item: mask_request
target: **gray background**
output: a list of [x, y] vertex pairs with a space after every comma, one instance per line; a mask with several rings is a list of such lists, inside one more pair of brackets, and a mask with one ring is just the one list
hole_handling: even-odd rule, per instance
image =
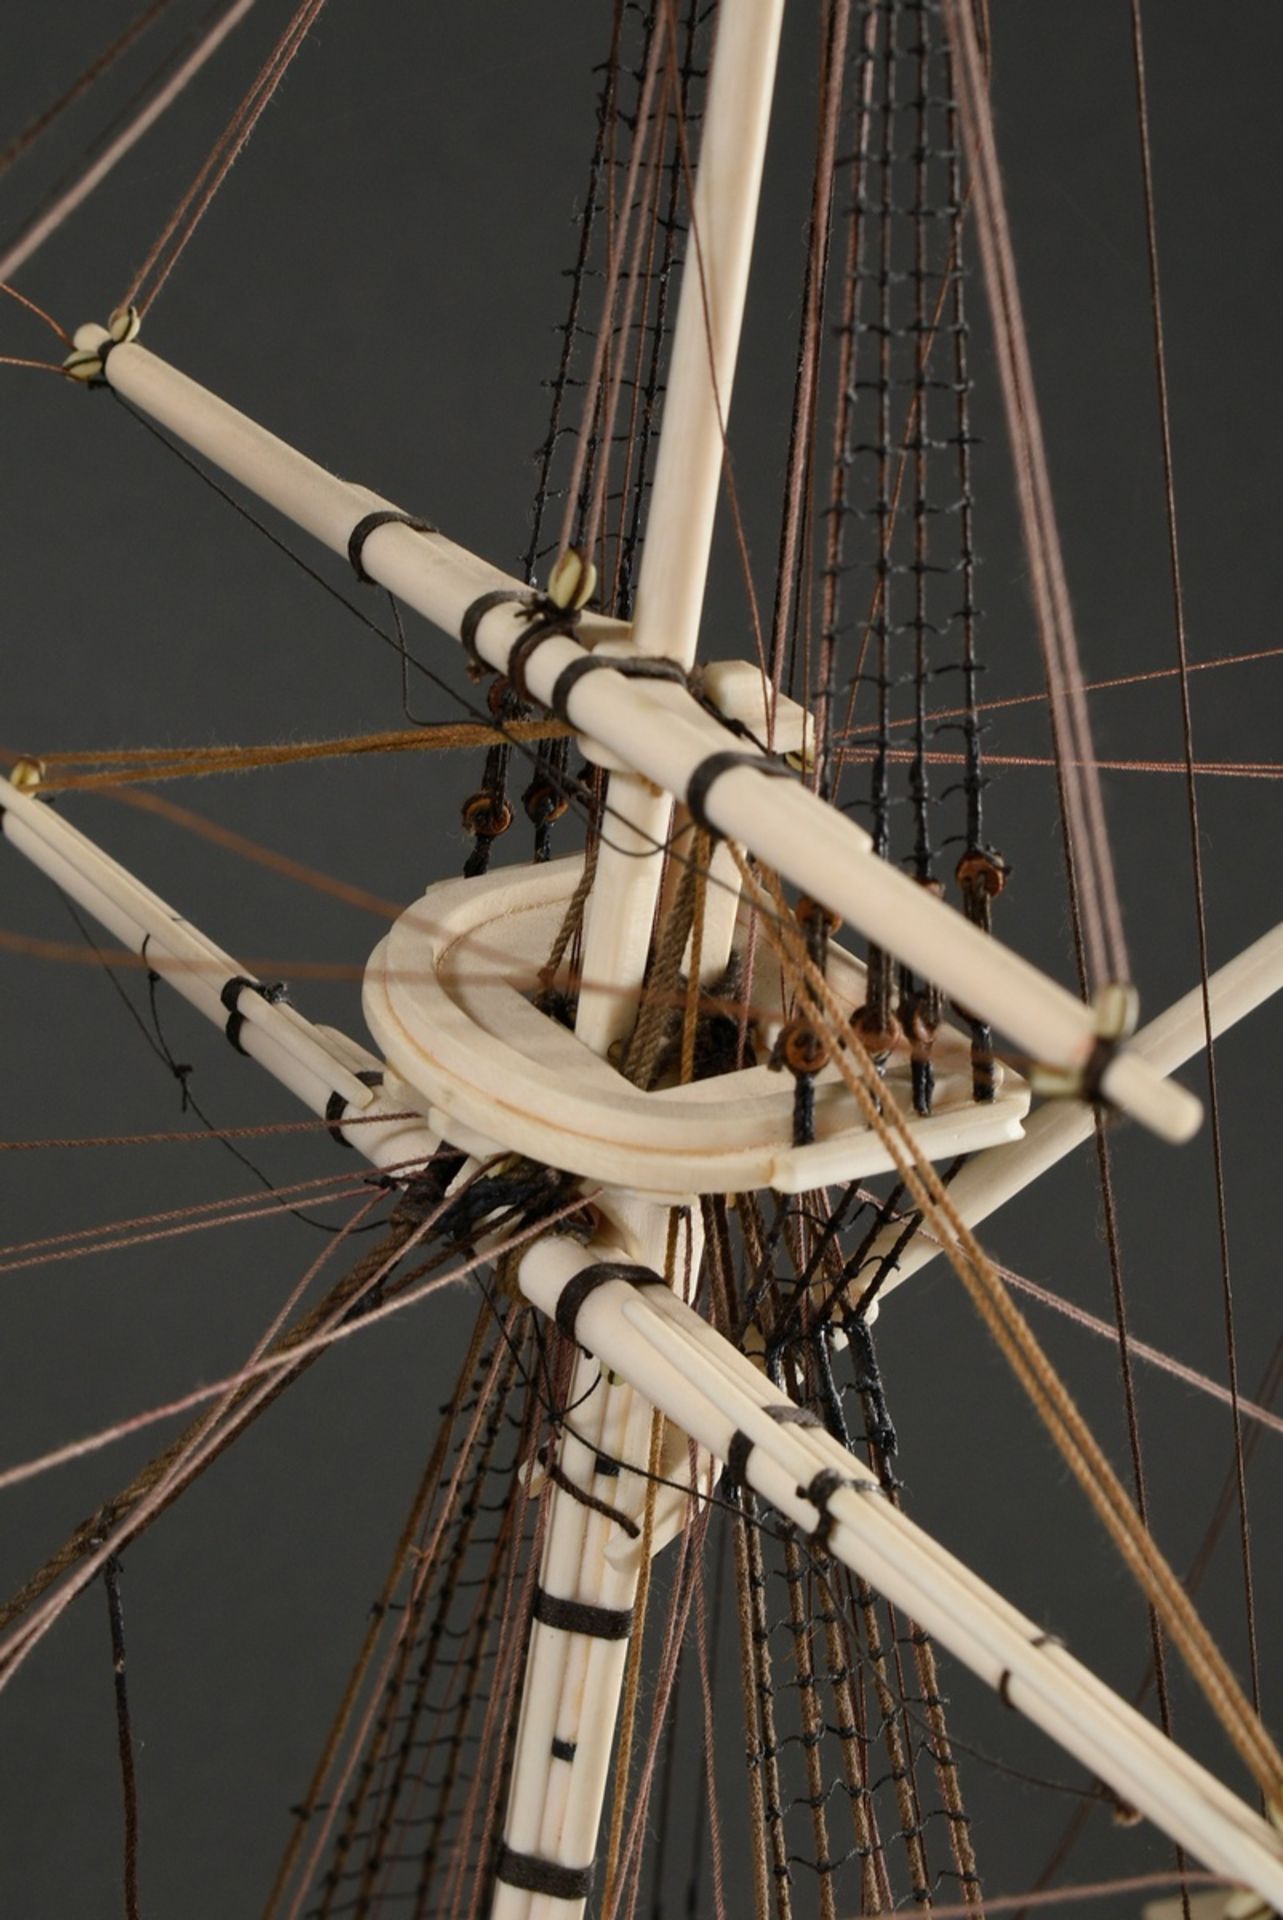
[[[586, 172], [605, 9], [572, 4], [415, 7], [334, 0], [149, 322], [147, 342], [321, 460], [425, 514], [503, 565], [520, 554], [579, 194]], [[406, 1504], [472, 1303], [464, 1296], [392, 1323], [325, 1362], [127, 1558], [125, 1587], [141, 1785], [145, 1911], [196, 1916], [255, 1912]], [[3, 383], [4, 747], [14, 749], [296, 738], [399, 724], [395, 663], [103, 399], [13, 371]], [[1119, 0], [995, 0], [997, 115], [1071, 582], [1090, 676], [1170, 665], [1172, 654], [1126, 10]], [[1215, 29], [1194, 0], [1165, 0], [1148, 21], [1155, 146], [1192, 655], [1275, 645], [1279, 591], [1277, 75], [1283, 22], [1267, 0], [1251, 0]], [[881, 1341], [913, 1513], [1127, 1688], [1146, 1659], [1143, 1609], [947, 1276], [933, 1272], [887, 1308]], [[305, 1229], [276, 1222], [6, 1275], [0, 1460], [17, 1461], [232, 1367], [315, 1248]], [[96, 1590], [77, 1605], [1, 1699], [0, 1912], [35, 1917], [118, 1912], [118, 1810], [105, 1608]], [[179, 798], [277, 849], [399, 901], [463, 862], [456, 804], [476, 782], [471, 762], [376, 760], [184, 789]], [[84, 1135], [177, 1126], [177, 1093], [94, 971], [0, 954], [7, 1136]], [[784, 445], [811, 130], [812, 11], [794, 0], [772, 138], [772, 174], [732, 435], [760, 587], [768, 578]], [[70, 326], [110, 309], [279, 25], [264, 5], [167, 121], [20, 278]], [[360, 963], [380, 929], [364, 916], [105, 799], [77, 803], [74, 818], [236, 954]], [[1129, 1131], [1117, 1136], [1125, 1257], [1136, 1331], [1223, 1377], [1207, 1139], [1178, 1156]], [[0, 1156], [6, 1242], [244, 1191], [252, 1184], [216, 1146]], [[1277, 1331], [1276, 1012], [1223, 1044], [1230, 1220], [1244, 1378], [1249, 1386]], [[1151, 1012], [1191, 984], [1197, 970], [1180, 781], [1125, 773], [1106, 780], [1137, 980]], [[1201, 783], [1215, 962], [1264, 929], [1277, 909], [1277, 785], [1220, 779]], [[1159, 1537], [1180, 1566], [1198, 1541], [1229, 1454], [1224, 1412], [1152, 1374], [1141, 1381]], [[1013, 1266], [1108, 1314], [1108, 1288], [1089, 1164], [1067, 1166], [995, 1223], [990, 1242]], [[1013, 770], [994, 797], [995, 834], [1015, 868], [1000, 933], [1066, 979], [1070, 972], [1049, 776]], [[1040, 679], [994, 404], [985, 388], [979, 483], [989, 693], [1034, 691]], [[119, 6], [8, 9], [0, 130], [21, 123], [118, 24]], [[0, 1548], [8, 1586], [151, 1450], [148, 1436], [6, 1496]], [[967, 1776], [983, 1872], [995, 1893], [1027, 1884], [1064, 1809], [975, 1763]], [[1267, 760], [1277, 752], [1278, 661], [1196, 679], [1196, 740], [1203, 756]], [[295, 1117], [291, 1103], [179, 1008], [168, 1030], [210, 1112], [225, 1125]], [[1168, 682], [1093, 703], [1103, 753], [1176, 757], [1179, 709]], [[1017, 1763], [1064, 1778], [1061, 1758], [950, 1670], [961, 1734]], [[1123, 1461], [1111, 1352], [1041, 1317], [1037, 1326]], [[6, 853], [2, 925], [53, 940], [76, 938], [48, 885]], [[0, 184], [5, 233], [99, 122], [93, 106]], [[1258, 1571], [1267, 1641], [1279, 1568], [1274, 1436], [1265, 1437], [1255, 1477]], [[1113, 1835], [1102, 1817], [1078, 1872], [1135, 1871], [1169, 1857], [1151, 1835]], [[708, 650], [746, 647], [742, 589], [720, 554]], [[1206, 1610], [1237, 1658], [1243, 1645], [1232, 1552], [1222, 1551]], [[274, 1142], [262, 1162], [280, 1180], [334, 1171], [328, 1143]], [[296, 1003], [360, 1035], [357, 987], [307, 983]], [[1046, 750], [1027, 709], [994, 730], [999, 751]], [[16, 310], [2, 313], [4, 350], [42, 353], [45, 337]], [[1227, 1772], [1232, 1763], [1179, 1689], [1180, 1726]], [[154, 47], [102, 96], [120, 103]]]

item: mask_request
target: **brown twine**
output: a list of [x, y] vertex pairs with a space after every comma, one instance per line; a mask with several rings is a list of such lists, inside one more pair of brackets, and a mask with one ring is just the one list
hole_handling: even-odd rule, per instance
[[956, 1208], [935, 1171], [918, 1150], [907, 1121], [848, 1022], [833, 991], [807, 953], [793, 926], [778, 880], [766, 875], [764, 885], [736, 852], [742, 883], [762, 912], [764, 930], [787, 973], [805, 979], [836, 1040], [834, 1063], [937, 1238], [982, 1318], [1138, 1583], [1159, 1615], [1238, 1754], [1271, 1802], [1283, 1804], [1283, 1759], [1163, 1554], [1142, 1524], [1113, 1467], [1001, 1279]]
[[679, 1000], [677, 988], [687, 941], [692, 931], [696, 892], [696, 867], [693, 861], [684, 867], [671, 909], [665, 921], [643, 991], [641, 1011], [626, 1054], [622, 1070], [625, 1076], [640, 1088], [651, 1087]]
[[63, 751], [24, 756], [39, 760], [46, 768], [85, 766], [100, 770], [41, 778], [40, 791], [92, 789], [163, 780], [199, 778], [326, 759], [388, 753], [456, 750], [518, 741], [543, 741], [568, 737], [575, 729], [550, 717], [508, 722], [502, 729], [480, 722], [443, 723], [429, 727], [386, 731], [301, 742], [215, 745], [207, 747], [145, 747], [90, 751]]

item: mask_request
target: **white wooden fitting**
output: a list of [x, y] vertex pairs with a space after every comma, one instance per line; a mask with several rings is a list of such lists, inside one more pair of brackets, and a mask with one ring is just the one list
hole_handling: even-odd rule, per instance
[[[987, 1149], [962, 1168], [950, 1185], [950, 1201], [968, 1226], [974, 1228], [1094, 1134], [1094, 1111], [1075, 1102], [1056, 1101], [1040, 1107], [1028, 1121], [1021, 1140]], [[1280, 922], [1209, 977], [1207, 999], [1214, 1039], [1283, 988], [1283, 926]], [[1135, 1035], [1131, 1046], [1146, 1063], [1164, 1075], [1172, 1074], [1206, 1045], [1206, 1024], [1202, 988], [1196, 986]], [[915, 1235], [878, 1291], [880, 1301], [940, 1254], [940, 1244], [924, 1226]], [[892, 1222], [873, 1240], [853, 1289], [855, 1298], [894, 1247], [902, 1227]]]
[[[563, 1026], [536, 1010], [530, 999], [582, 867], [575, 857], [434, 886], [404, 914], [371, 956], [363, 994], [366, 1018], [391, 1067], [427, 1102], [432, 1125], [455, 1144], [473, 1152], [515, 1151], [593, 1180], [667, 1197], [771, 1188], [793, 1193], [890, 1169], [893, 1164], [833, 1066], [816, 1077], [816, 1140], [792, 1146], [793, 1077], [761, 1065], [713, 1078], [643, 1093]], [[941, 1026], [933, 1054], [937, 1082], [934, 1114], [912, 1124], [922, 1152], [937, 1159], [1018, 1137], [1030, 1095], [1021, 1077], [1004, 1068], [996, 1101], [982, 1106], [972, 1101], [969, 1041], [957, 1029]], [[775, 960], [760, 948], [755, 990], [761, 1009], [755, 1021], [758, 1046], [766, 1054], [784, 1022], [784, 996]], [[829, 980], [840, 1001], [854, 1011], [864, 1000], [864, 968], [835, 943], [829, 953]], [[886, 1079], [902, 1105], [910, 1107], [908, 1051], [899, 1051], [889, 1062]]]
[[[619, 1377], [724, 1461], [738, 1434], [748, 1443], [741, 1469], [748, 1484], [803, 1532], [814, 1532], [827, 1516], [827, 1551], [861, 1575], [1069, 1752], [1208, 1867], [1252, 1888], [1276, 1910], [1283, 1908], [1283, 1845], [1273, 1827], [881, 1494], [869, 1470], [822, 1429], [781, 1422], [770, 1414], [784, 1399], [736, 1348], [662, 1286], [638, 1288], [618, 1279], [598, 1287], [578, 1309], [576, 1335]], [[564, 1288], [579, 1269], [604, 1257], [597, 1248], [550, 1235], [532, 1245], [518, 1263], [522, 1292], [546, 1314], [554, 1314]], [[807, 1495], [818, 1472], [840, 1476], [819, 1510]]]
[[[878, 944], [1009, 1035], [1032, 1059], [1077, 1071], [1092, 1059], [1098, 1039], [1093, 1011], [893, 867], [870, 856], [868, 834], [798, 782], [770, 778], [742, 764], [719, 776], [705, 803], [710, 823]], [[366, 489], [338, 479], [133, 341], [111, 351], [103, 375], [112, 387], [342, 556], [360, 519], [391, 504]], [[604, 670], [585, 676], [570, 692], [565, 708], [573, 726], [631, 759], [641, 779], [623, 778], [620, 787], [682, 796], [709, 755], [736, 749], [742, 743], [687, 696], [681, 713], [655, 698], [655, 686]], [[361, 551], [365, 573], [456, 637], [479, 596], [498, 590], [522, 592], [518, 583], [447, 539], [391, 522], [372, 532]], [[1185, 1089], [1164, 1080], [1125, 1044], [1110, 1057], [1101, 1074], [1100, 1089], [1119, 1108], [1172, 1142], [1188, 1139], [1200, 1123], [1201, 1106]], [[585, 614], [574, 638], [558, 635], [540, 645], [524, 672], [532, 696], [547, 706], [559, 674], [591, 644], [623, 631], [620, 623]], [[473, 639], [482, 659], [503, 672], [522, 627], [506, 603], [477, 620]], [[639, 799], [630, 832], [643, 849], [665, 834], [670, 808], [655, 799], [647, 819]], [[649, 940], [650, 915], [634, 915], [627, 938]], [[620, 796], [611, 791], [610, 838], [620, 838]], [[626, 977], [614, 964], [596, 971], [602, 981]], [[104, 329], [85, 331], [89, 344], [109, 339]]]

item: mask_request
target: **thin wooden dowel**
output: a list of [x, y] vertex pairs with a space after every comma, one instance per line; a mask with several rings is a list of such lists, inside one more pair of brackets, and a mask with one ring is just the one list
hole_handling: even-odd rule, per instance
[[[746, 1358], [690, 1310], [659, 1288], [636, 1288], [621, 1279], [599, 1287], [581, 1304], [576, 1334], [611, 1369], [723, 1461], [741, 1433], [740, 1463], [748, 1484], [804, 1532], [813, 1533], [829, 1518], [828, 1551], [875, 1586], [1113, 1789], [1211, 1868], [1245, 1883], [1276, 1907], [1283, 1895], [1283, 1846], [1267, 1823], [1087, 1671], [1079, 1662], [884, 1499], [874, 1477], [822, 1429], [783, 1424], [766, 1409], [785, 1403]], [[522, 1290], [544, 1313], [555, 1313], [564, 1288], [581, 1267], [603, 1257], [603, 1251], [551, 1236], [526, 1251], [517, 1268]], [[831, 1469], [842, 1477], [819, 1509], [807, 1496], [816, 1474]]]
[[[1093, 1135], [1095, 1123], [1091, 1109], [1058, 1101], [1042, 1107], [1026, 1122], [1024, 1139], [979, 1151], [950, 1183], [950, 1197], [967, 1226], [975, 1227]], [[1283, 989], [1283, 927], [1280, 923], [1209, 977], [1208, 993], [1214, 1039]], [[1206, 1035], [1202, 987], [1195, 987], [1135, 1035], [1131, 1046], [1158, 1073], [1171, 1074], [1205, 1047]], [[916, 1234], [879, 1286], [878, 1301], [930, 1263], [943, 1250], [926, 1227]], [[856, 1298], [892, 1251], [903, 1225], [891, 1222], [872, 1242], [852, 1293]]]
[[[230, 983], [250, 978], [235, 960], [52, 809], [8, 782], [0, 779], [0, 833], [128, 949], [144, 957], [148, 966], [212, 1023], [225, 1030], [234, 1012], [239, 1018], [237, 1045], [320, 1117], [329, 1117], [332, 1100], [342, 1101], [337, 1131], [344, 1113], [364, 1123], [342, 1135], [376, 1166], [404, 1165], [422, 1158], [426, 1163], [440, 1142], [424, 1120], [404, 1118], [413, 1101], [403, 1088], [392, 1092], [370, 1085], [358, 1075], [381, 1071], [381, 1062], [345, 1037], [314, 1025], [288, 1005], [276, 1004], [246, 983], [230, 1007], [223, 996]], [[387, 1125], [375, 1124], [380, 1113], [388, 1116]]]
[[[711, 785], [704, 808], [708, 822], [964, 1004], [1002, 1030], [1033, 1059], [1073, 1074], [1083, 1071], [1099, 1039], [1092, 1010], [885, 862], [869, 857], [868, 835], [796, 781], [767, 777], [760, 768], [734, 764]], [[135, 343], [114, 347], [106, 362], [106, 378], [121, 394], [342, 556], [359, 521], [391, 503], [331, 475]], [[676, 684], [643, 683], [603, 668], [580, 678], [564, 703], [570, 722], [669, 794], [684, 798], [697, 769], [714, 754], [743, 752], [743, 743]], [[443, 537], [388, 523], [368, 536], [361, 555], [366, 573], [455, 638], [479, 596], [497, 591], [522, 592], [519, 584]], [[1193, 1096], [1155, 1072], [1139, 1055], [1121, 1046], [1104, 1067], [1100, 1090], [1120, 1108], [1171, 1141], [1190, 1137], [1202, 1112]], [[525, 679], [534, 698], [549, 706], [558, 675], [597, 641], [621, 636], [621, 623], [590, 616], [581, 621], [578, 640], [559, 634], [540, 645], [526, 664]], [[502, 673], [525, 621], [519, 607], [504, 603], [473, 620], [475, 646], [482, 659]], [[109, 337], [102, 328], [81, 328], [75, 338], [82, 349], [102, 346]]]

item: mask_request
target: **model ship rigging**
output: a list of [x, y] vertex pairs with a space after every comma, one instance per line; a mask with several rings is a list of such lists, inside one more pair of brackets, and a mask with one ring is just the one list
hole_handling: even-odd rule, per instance
[[[1036, 1087], [1105, 1102], [1176, 1141], [1191, 1131], [1197, 1105], [1164, 1076], [1196, 1043], [1201, 1009], [1184, 1009], [1155, 1041], [1132, 1043], [1125, 982], [1101, 977], [1091, 1006], [1056, 986], [938, 899], [928, 870], [909, 878], [875, 856], [886, 849], [821, 796], [830, 723], [740, 662], [692, 680], [782, 5], [750, 0], [722, 13], [702, 130], [690, 232], [698, 270], [684, 275], [635, 602], [628, 622], [592, 613], [590, 563], [567, 543], [542, 592], [498, 572], [413, 515], [328, 474], [149, 353], [128, 310], [77, 333], [70, 370], [113, 391], [469, 649], [479, 671], [502, 674], [507, 698], [571, 728], [590, 768], [600, 769], [594, 855], [443, 883], [409, 908], [370, 961], [365, 1008], [380, 1054], [309, 1024], [43, 805], [31, 771], [4, 793], [3, 831], [84, 907], [377, 1164], [403, 1177], [447, 1151], [471, 1156], [433, 1207], [527, 1160], [553, 1172], [554, 1226], [532, 1214], [503, 1271], [566, 1337], [565, 1416], [523, 1472], [540, 1499], [538, 1579], [529, 1589], [521, 1717], [506, 1733], [506, 1815], [479, 1863], [497, 1915], [574, 1912], [589, 1896], [637, 1599], [652, 1551], [703, 1523], [715, 1498], [767, 1501], [793, 1525], [793, 1550], [844, 1566], [892, 1601], [1207, 1865], [1283, 1906], [1283, 1855], [1271, 1828], [907, 1521], [883, 1481], [783, 1387], [814, 1388], [750, 1322], [739, 1345], [691, 1309], [702, 1269], [725, 1285], [726, 1247], [704, 1251], [710, 1226], [727, 1233], [725, 1197], [763, 1188], [797, 1195], [892, 1168], [977, 1299], [1174, 1637], [1192, 1654], [1260, 1786], [1278, 1792], [1277, 1755], [1059, 1388], [929, 1163], [1016, 1141], [1029, 1095], [1022, 1074], [991, 1060], [989, 1029], [1014, 1041]], [[703, 1002], [751, 977], [754, 1011], [714, 1069], [695, 1074]], [[858, 1315], [868, 1280], [825, 1260], [822, 1246], [798, 1275], [832, 1327]], [[1238, 1014], [1277, 983], [1278, 942], [1268, 941], [1217, 982], [1212, 1007]], [[857, 1794], [865, 1908], [886, 1903]], [[956, 62], [978, 58], [971, 15], [948, 7]], [[867, 969], [829, 935], [838, 916], [872, 944]], [[981, 1157], [965, 1170], [985, 1206], [1003, 1181]], [[668, 57], [655, 30], [640, 85], [660, 89]], [[877, 75], [879, 8], [868, 9], [863, 76]], [[982, 892], [998, 871], [986, 847], [966, 847]], [[499, 809], [485, 792], [471, 822], [488, 843]], [[626, 1850], [614, 1831], [609, 1896], [618, 1899]], [[82, 1585], [113, 1551], [106, 1539], [74, 1571]], [[479, 1251], [495, 1225], [482, 1207], [470, 1224]], [[332, 1819], [301, 1865], [314, 1874]], [[3, 1650], [19, 1659], [29, 1646], [29, 1624]], [[758, 1905], [783, 1896], [758, 1874]], [[971, 1039], [940, 1016], [950, 999]], [[893, 981], [904, 1023], [889, 1018]]]

